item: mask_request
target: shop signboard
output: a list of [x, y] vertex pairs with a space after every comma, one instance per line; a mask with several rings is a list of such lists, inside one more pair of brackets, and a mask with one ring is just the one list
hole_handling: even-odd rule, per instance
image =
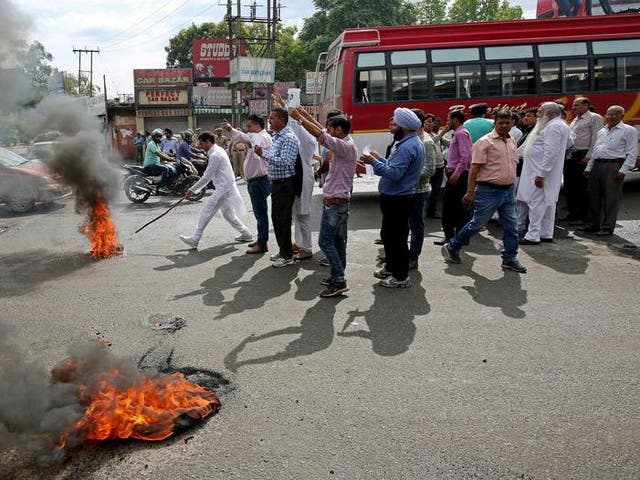
[[134, 87], [158, 87], [181, 86], [193, 85], [193, 71], [189, 68], [174, 68], [170, 69], [134, 69]]

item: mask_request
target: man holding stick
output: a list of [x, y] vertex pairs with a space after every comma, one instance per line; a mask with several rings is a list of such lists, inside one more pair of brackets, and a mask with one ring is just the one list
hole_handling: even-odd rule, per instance
[[195, 229], [191, 236], [178, 235], [180, 239], [192, 248], [197, 248], [199, 242], [206, 227], [216, 213], [220, 211], [227, 222], [241, 234], [235, 240], [246, 242], [252, 241], [252, 237], [248, 228], [238, 219], [237, 215], [242, 216], [247, 212], [236, 185], [230, 161], [225, 150], [216, 144], [216, 137], [210, 132], [202, 132], [199, 137], [200, 147], [206, 151], [209, 159], [207, 168], [200, 180], [189, 189], [186, 194], [187, 198], [205, 187], [212, 180], [216, 188], [203, 207]]

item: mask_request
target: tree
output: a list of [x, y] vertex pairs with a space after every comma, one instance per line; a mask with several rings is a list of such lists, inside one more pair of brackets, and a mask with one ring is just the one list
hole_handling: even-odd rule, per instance
[[445, 23], [447, 19], [447, 0], [421, 0], [415, 4], [416, 19], [418, 24], [438, 24]]
[[39, 41], [35, 41], [27, 47], [21, 64], [21, 68], [25, 74], [29, 77], [36, 88], [46, 91], [48, 79], [53, 69], [49, 63], [53, 60], [53, 56], [45, 48]]
[[403, 25], [410, 25], [415, 23], [416, 10], [414, 5], [406, 0], [369, 0], [365, 2], [361, 0], [313, 0], [316, 10], [313, 15], [305, 20], [300, 35], [300, 39], [305, 42], [310, 52], [307, 68], [314, 69], [317, 57], [322, 52], [327, 50], [331, 42], [336, 38], [347, 28], [384, 26]]
[[500, 20], [515, 20], [523, 18], [522, 8], [518, 6], [512, 7], [507, 0], [454, 0], [448, 15], [448, 21], [453, 22], [468, 22]]
[[[68, 72], [64, 72], [64, 90], [67, 95], [77, 96], [88, 95], [89, 78], [86, 74], [81, 74], [81, 81], [80, 90], [78, 87], [78, 77], [72, 73]], [[92, 85], [93, 95], [100, 93], [101, 89], [97, 84], [93, 83]]]
[[300, 85], [303, 77], [306, 63], [310, 52], [303, 42], [295, 37], [297, 30], [294, 26], [287, 26], [279, 29], [277, 36], [275, 55], [276, 61], [276, 81], [295, 81]]

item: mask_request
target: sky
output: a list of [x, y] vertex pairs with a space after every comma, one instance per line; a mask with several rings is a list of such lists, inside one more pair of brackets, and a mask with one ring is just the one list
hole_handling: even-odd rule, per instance
[[[32, 19], [32, 29], [26, 33], [28, 40], [39, 40], [54, 57], [52, 64], [60, 70], [74, 72], [78, 71], [78, 55], [73, 53], [74, 48], [100, 49], [100, 53], [93, 56], [94, 82], [102, 86], [102, 76], [106, 75], [107, 94], [111, 98], [119, 94], [133, 94], [133, 68], [165, 68], [166, 54], [164, 50], [170, 38], [192, 23], [221, 22], [226, 11], [226, 0], [118, 0], [51, 0], [47, 2], [40, 0], [9, 0]], [[312, 15], [314, 11], [313, 0], [281, 0], [283, 24], [301, 27], [304, 19]], [[533, 18], [535, 14], [535, 0], [512, 1], [512, 5], [518, 4], [522, 7], [526, 18]], [[82, 55], [83, 70], [89, 70], [89, 55]], [[266, 15], [264, 6], [258, 14]], [[258, 4], [267, 4], [264, 0]], [[248, 0], [241, 3], [248, 5]]]

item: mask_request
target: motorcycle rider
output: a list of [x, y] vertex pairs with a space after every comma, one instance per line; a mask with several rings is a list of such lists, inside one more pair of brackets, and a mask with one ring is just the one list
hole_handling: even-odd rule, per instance
[[178, 146], [177, 155], [177, 159], [187, 159], [193, 164], [197, 171], [199, 176], [202, 176], [208, 164], [208, 159], [202, 150], [192, 147], [193, 135], [193, 130], [187, 130], [182, 133], [182, 140]]
[[175, 174], [175, 170], [171, 167], [162, 163], [161, 160], [169, 162], [176, 162], [173, 158], [167, 154], [161, 152], [159, 146], [162, 140], [163, 132], [159, 128], [152, 131], [151, 135], [151, 139], [147, 145], [144, 158], [143, 166], [145, 174], [152, 175], [162, 175], [162, 178], [156, 188], [156, 194], [161, 193], [170, 193], [166, 187], [174, 180]]

